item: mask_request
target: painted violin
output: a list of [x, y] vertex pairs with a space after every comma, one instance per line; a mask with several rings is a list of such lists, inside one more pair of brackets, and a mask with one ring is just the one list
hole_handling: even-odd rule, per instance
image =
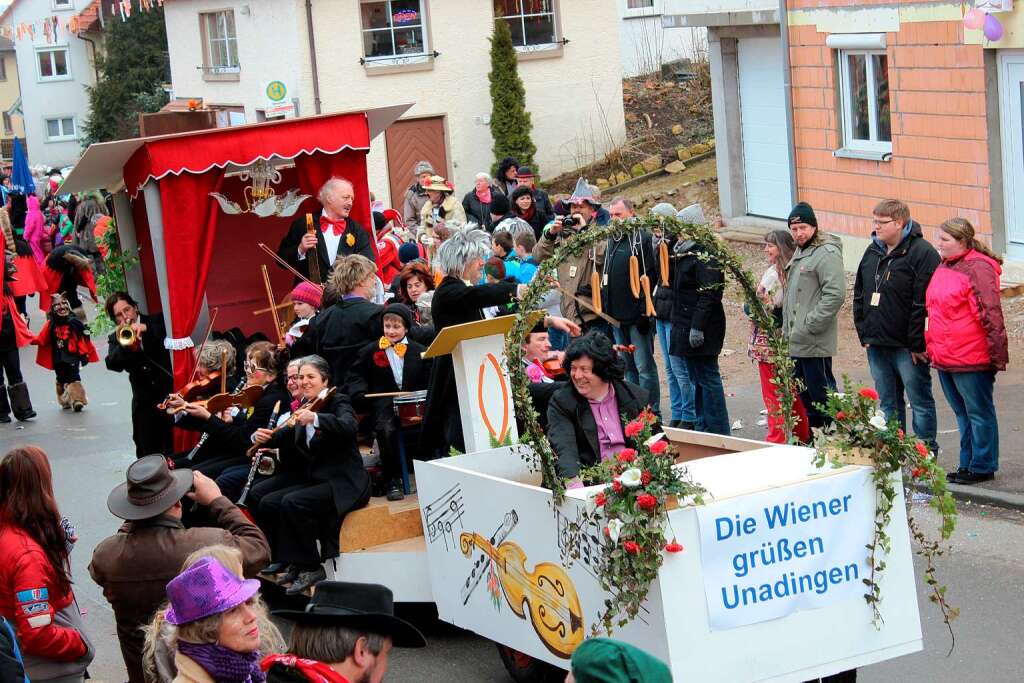
[[467, 532], [460, 535], [460, 550], [468, 558], [475, 548], [486, 554], [494, 563], [504, 595], [512, 611], [518, 616], [529, 621], [544, 645], [556, 656], [568, 659], [585, 638], [581, 605], [574, 584], [562, 566], [547, 562], [537, 563], [531, 573], [526, 570], [526, 554], [520, 546], [510, 541], [502, 542], [496, 547], [480, 534]]

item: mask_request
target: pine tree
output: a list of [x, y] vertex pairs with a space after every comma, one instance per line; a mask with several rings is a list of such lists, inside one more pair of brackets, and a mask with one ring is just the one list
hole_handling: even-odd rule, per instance
[[90, 103], [90, 118], [84, 125], [84, 145], [100, 142], [135, 137], [139, 135], [138, 114], [158, 111], [169, 100], [161, 85], [169, 78], [169, 60], [163, 8], [155, 5], [151, 10], [144, 11], [138, 6], [129, 19], [107, 18], [102, 49], [95, 60], [99, 79], [94, 87], [87, 87]]
[[518, 73], [517, 54], [513, 45], [510, 29], [504, 20], [498, 18], [491, 41], [491, 70], [489, 77], [492, 108], [490, 127], [494, 144], [493, 151], [496, 162], [508, 156], [514, 157], [521, 165], [527, 165], [537, 173], [534, 161], [536, 148], [531, 138], [532, 126], [530, 113], [526, 110], [525, 89]]

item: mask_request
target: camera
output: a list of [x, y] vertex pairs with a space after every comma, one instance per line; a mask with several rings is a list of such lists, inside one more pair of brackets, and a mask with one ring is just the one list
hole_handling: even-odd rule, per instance
[[582, 221], [580, 217], [575, 215], [567, 215], [562, 217], [562, 221], [561, 224], [563, 228], [571, 228], [582, 227]]

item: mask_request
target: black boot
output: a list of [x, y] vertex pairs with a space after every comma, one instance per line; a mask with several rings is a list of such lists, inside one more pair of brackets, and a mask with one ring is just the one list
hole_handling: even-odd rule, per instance
[[6, 386], [0, 384], [0, 423], [10, 423], [11, 419], [10, 415], [11, 411], [11, 407], [8, 398]]
[[24, 421], [36, 417], [36, 413], [33, 409], [30, 398], [27, 385], [24, 381], [19, 383], [10, 385], [7, 390], [15, 418], [20, 421]]

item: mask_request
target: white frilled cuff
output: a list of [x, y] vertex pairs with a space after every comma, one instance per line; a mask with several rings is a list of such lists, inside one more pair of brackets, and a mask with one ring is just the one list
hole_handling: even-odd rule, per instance
[[172, 351], [179, 351], [194, 347], [194, 343], [191, 337], [179, 338], [173, 338], [167, 337], [164, 341], [165, 348]]

